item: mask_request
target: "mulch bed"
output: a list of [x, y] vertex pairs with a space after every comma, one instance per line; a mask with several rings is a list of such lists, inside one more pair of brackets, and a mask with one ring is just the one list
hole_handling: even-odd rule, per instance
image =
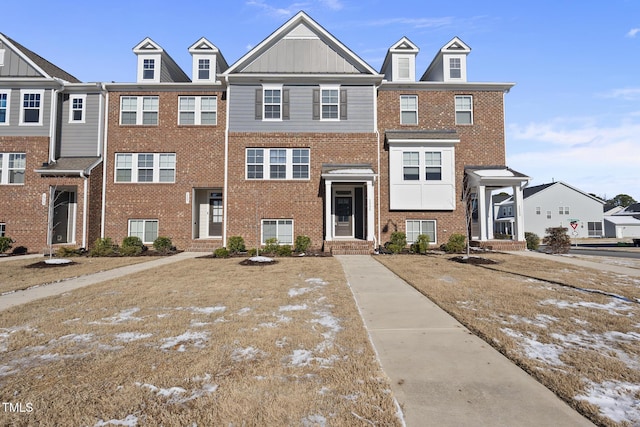
[[26, 266], [23, 268], [39, 268], [37, 269], [52, 268], [65, 267], [77, 264], [77, 263], [73, 261], [66, 263], [47, 263], [44, 261], [40, 261]]
[[448, 259], [455, 262], [466, 264], [477, 265], [499, 264], [498, 262], [490, 259], [476, 256], [457, 256]]

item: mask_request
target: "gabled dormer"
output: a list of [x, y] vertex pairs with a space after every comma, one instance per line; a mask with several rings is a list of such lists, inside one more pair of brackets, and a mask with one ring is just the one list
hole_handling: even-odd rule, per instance
[[407, 38], [404, 37], [394, 44], [388, 51], [381, 69], [381, 74], [384, 74], [385, 80], [392, 82], [416, 82], [415, 66], [416, 62], [416, 57], [420, 49]]
[[420, 80], [423, 81], [458, 82], [467, 82], [467, 56], [471, 50], [464, 42], [457, 37], [455, 37], [445, 45], [438, 53]]
[[193, 82], [207, 82], [216, 83], [218, 74], [224, 72], [228, 68], [228, 64], [216, 46], [203, 37], [200, 39], [189, 48], [189, 52], [192, 56], [192, 78]]
[[133, 48], [133, 52], [137, 55], [137, 83], [182, 82], [189, 82], [190, 80], [184, 72], [166, 52], [156, 43], [148, 37]]

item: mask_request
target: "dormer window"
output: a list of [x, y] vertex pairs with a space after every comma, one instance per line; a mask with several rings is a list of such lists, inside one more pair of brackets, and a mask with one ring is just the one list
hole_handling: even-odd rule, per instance
[[449, 60], [449, 64], [450, 78], [453, 79], [459, 79], [462, 77], [462, 73], [461, 62], [460, 58], [450, 58]]
[[410, 61], [408, 57], [400, 57], [402, 58], [398, 58], [398, 78], [402, 80], [406, 80], [410, 79]]
[[146, 80], [154, 80], [155, 76], [155, 60], [153, 59], [144, 59], [143, 62], [143, 79]]

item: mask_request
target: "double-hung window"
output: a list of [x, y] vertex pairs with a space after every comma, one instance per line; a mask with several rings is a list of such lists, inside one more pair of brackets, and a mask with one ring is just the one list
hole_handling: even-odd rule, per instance
[[310, 175], [310, 149], [306, 148], [289, 149], [279, 148], [248, 148], [246, 151], [246, 179], [294, 180], [298, 179], [303, 180], [309, 179]]
[[266, 244], [267, 239], [276, 238], [279, 244], [286, 244], [290, 245], [293, 244], [293, 219], [262, 219], [262, 236], [261, 243]]
[[44, 90], [33, 91], [27, 90], [21, 90], [22, 100], [20, 115], [20, 125], [42, 125], [43, 108], [44, 98]]
[[442, 180], [442, 153], [438, 151], [434, 152], [425, 152], [425, 181], [438, 181]]
[[159, 100], [158, 96], [121, 96], [121, 104], [120, 125], [157, 125], [158, 123]]
[[462, 76], [461, 59], [459, 58], [449, 58], [449, 75], [451, 79], [460, 79]]
[[406, 181], [415, 181], [419, 180], [419, 173], [420, 169], [419, 164], [419, 152], [408, 151], [403, 153], [403, 179]]
[[69, 123], [85, 123], [86, 99], [86, 95], [71, 95], [69, 101]]
[[158, 219], [129, 219], [128, 236], [139, 237], [143, 243], [153, 243], [157, 239], [158, 235]]
[[282, 120], [282, 90], [281, 86], [278, 87], [265, 85], [263, 89], [263, 106], [264, 110], [263, 117], [266, 120]]
[[217, 125], [217, 96], [181, 96], [179, 99], [179, 116], [178, 120], [180, 125]]
[[155, 76], [155, 60], [153, 59], [144, 59], [143, 62], [143, 79], [146, 80], [154, 80]]
[[466, 125], [473, 124], [473, 100], [472, 96], [468, 95], [462, 95], [458, 96], [455, 96], [455, 120], [456, 124], [461, 125]]
[[26, 153], [0, 153], [0, 184], [24, 184], [25, 179], [26, 159]]
[[10, 90], [0, 90], [0, 125], [9, 125], [9, 118], [10, 96]]
[[198, 62], [198, 79], [201, 80], [209, 80], [210, 78], [210, 60], [208, 59], [199, 59]]
[[175, 183], [176, 157], [175, 153], [117, 153], [115, 164], [115, 182], [140, 183]]
[[406, 220], [406, 231], [407, 243], [411, 244], [415, 242], [420, 234], [428, 235], [430, 243], [437, 243], [436, 237], [436, 221], [432, 220]]
[[416, 125], [418, 122], [418, 97], [415, 95], [400, 95], [400, 120], [401, 124], [410, 125]]
[[339, 120], [340, 96], [340, 90], [337, 86], [335, 87], [321, 87], [321, 116], [322, 120]]

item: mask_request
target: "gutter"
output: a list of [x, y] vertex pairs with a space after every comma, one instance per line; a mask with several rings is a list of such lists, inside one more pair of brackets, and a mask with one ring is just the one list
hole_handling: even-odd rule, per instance
[[227, 238], [228, 212], [228, 187], [229, 155], [229, 138], [230, 112], [231, 86], [227, 75], [222, 75], [226, 85], [226, 118], [224, 150], [224, 167], [223, 200], [223, 230], [222, 234], [223, 242], [222, 241], [223, 247], [226, 247]]

